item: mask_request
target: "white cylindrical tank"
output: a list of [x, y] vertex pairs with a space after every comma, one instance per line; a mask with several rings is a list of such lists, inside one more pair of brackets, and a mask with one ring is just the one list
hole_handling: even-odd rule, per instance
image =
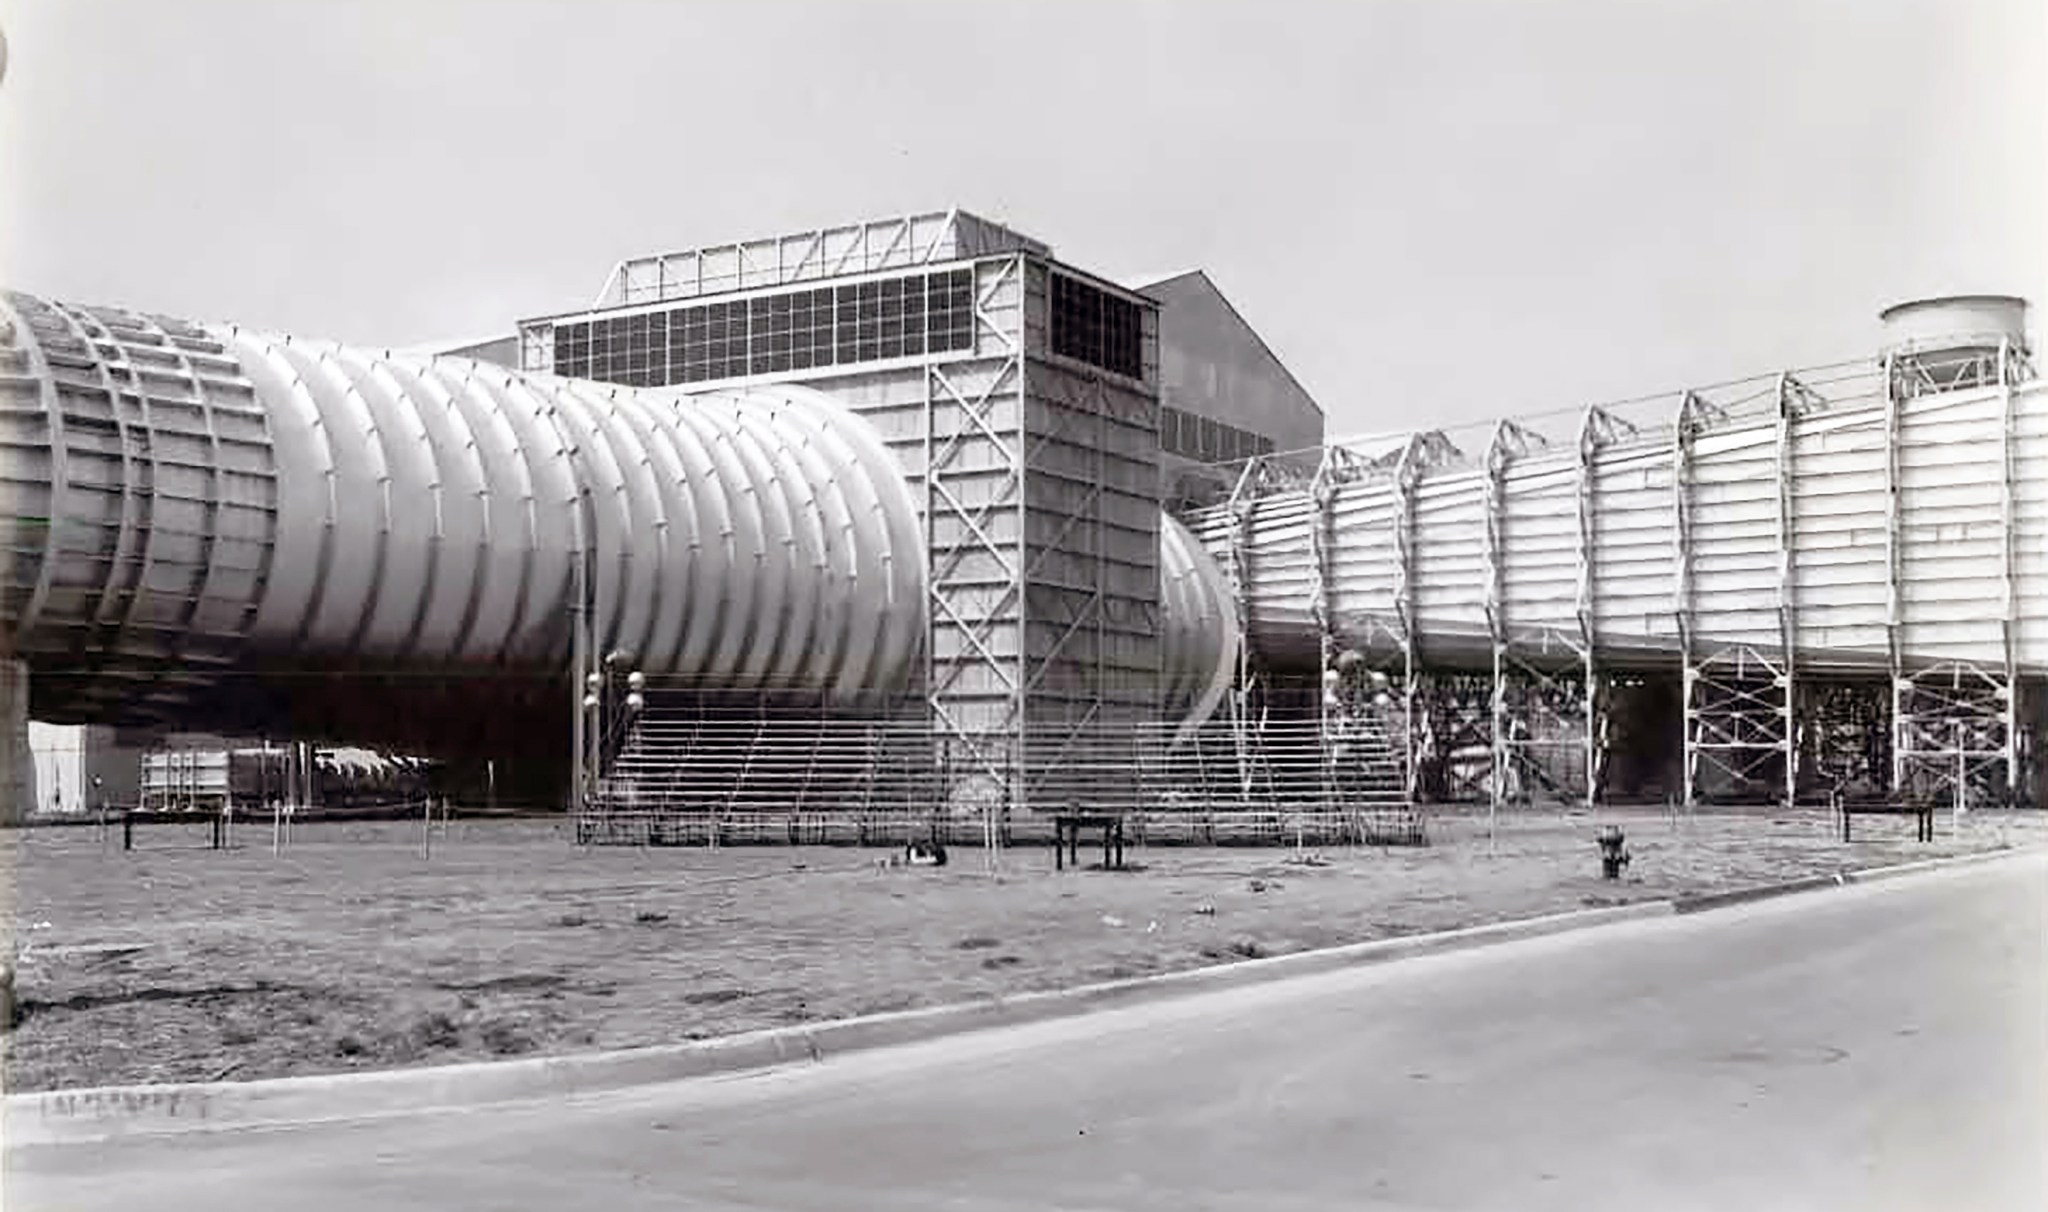
[[1884, 329], [1883, 354], [1895, 364], [1910, 364], [1922, 391], [1974, 386], [1995, 379], [2001, 350], [2024, 354], [2028, 348], [2026, 333], [2027, 300], [2013, 295], [1976, 294], [1924, 298], [1898, 303], [1879, 313]]

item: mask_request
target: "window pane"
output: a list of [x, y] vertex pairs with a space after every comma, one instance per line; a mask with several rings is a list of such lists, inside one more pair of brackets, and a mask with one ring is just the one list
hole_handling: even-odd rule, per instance
[[1052, 344], [1054, 352], [1134, 379], [1142, 376], [1142, 311], [1138, 305], [1075, 279], [1056, 274], [1052, 276], [1051, 303]]

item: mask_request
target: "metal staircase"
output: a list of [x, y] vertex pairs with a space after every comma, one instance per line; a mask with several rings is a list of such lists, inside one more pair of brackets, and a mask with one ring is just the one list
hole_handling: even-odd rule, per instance
[[[642, 845], [817, 844], [891, 845], [936, 838], [955, 845], [981, 842], [987, 822], [951, 809], [930, 729], [920, 720], [853, 717], [817, 711], [713, 712], [653, 696], [608, 764], [576, 832], [579, 842]], [[1205, 844], [1422, 843], [1423, 822], [1406, 795], [1405, 746], [1376, 715], [1352, 717], [1336, 744], [1325, 746], [1319, 720], [1277, 721], [1246, 729], [1219, 720], [1182, 739], [1170, 727], [1136, 727], [1106, 733], [1070, 747], [1060, 760], [1066, 785], [1101, 789], [1076, 807], [1126, 816], [1134, 839]], [[1005, 843], [1051, 835], [1050, 812], [1068, 805], [1047, 801], [1020, 818], [998, 822]]]

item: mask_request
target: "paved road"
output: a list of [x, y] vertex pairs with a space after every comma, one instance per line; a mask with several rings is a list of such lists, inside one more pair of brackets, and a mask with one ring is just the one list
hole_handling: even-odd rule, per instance
[[7, 1209], [287, 1209], [801, 1209], [821, 1212], [1044, 1209], [1573, 1209], [2048, 1209], [2047, 862], [2028, 859], [1323, 976], [775, 1071], [553, 1104], [290, 1130], [23, 1149], [7, 1156]]

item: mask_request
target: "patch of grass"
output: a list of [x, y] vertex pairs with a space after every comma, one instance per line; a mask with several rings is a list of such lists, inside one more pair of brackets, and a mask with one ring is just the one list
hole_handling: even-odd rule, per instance
[[479, 1032], [479, 1038], [485, 1049], [495, 1056], [517, 1055], [532, 1051], [538, 1046], [535, 1040], [516, 1024], [502, 1019], [494, 1019], [484, 1024]]
[[405, 1028], [404, 1043], [417, 1052], [435, 1051], [455, 1048], [461, 1044], [461, 1030], [449, 1014], [438, 1010], [421, 1013]]
[[[946, 871], [877, 880], [871, 852], [824, 848], [574, 849], [554, 822], [472, 822], [423, 864], [416, 832], [400, 823], [301, 823], [286, 852], [194, 848], [178, 825], [141, 827], [135, 853], [100, 848], [91, 829], [0, 830], [0, 863], [14, 878], [14, 921], [51, 923], [37, 945], [138, 945], [132, 966], [84, 962], [54, 953], [19, 964], [16, 999], [27, 1013], [8, 1039], [6, 1079], [11, 1092], [152, 1081], [242, 1080], [392, 1065], [641, 1045], [1084, 983], [1109, 976], [1231, 962], [1378, 937], [1560, 912], [1591, 903], [1706, 893], [1887, 863], [2048, 840], [2048, 814], [1973, 813], [1959, 823], [1942, 816], [1932, 846], [1874, 827], [1847, 846], [1826, 813], [1727, 812], [1675, 818], [1658, 809], [1503, 813], [1490, 837], [1484, 813], [1433, 813], [1428, 849], [1323, 848], [1323, 867], [1291, 862], [1284, 852], [1174, 845], [1141, 851], [1149, 870], [1118, 879], [1054, 869], [1044, 849], [1007, 850], [1000, 880], [981, 875], [964, 852]], [[1601, 882], [1594, 836], [1605, 823], [1622, 824], [1635, 860], [1625, 887]]]

